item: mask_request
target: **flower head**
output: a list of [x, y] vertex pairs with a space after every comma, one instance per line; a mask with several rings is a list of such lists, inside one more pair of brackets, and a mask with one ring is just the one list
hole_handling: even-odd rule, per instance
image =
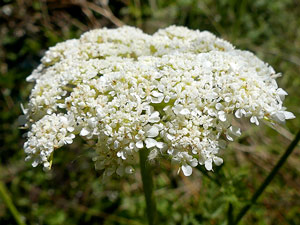
[[220, 165], [223, 161], [217, 154], [224, 144], [224, 139], [232, 140], [241, 135], [240, 129], [232, 125], [233, 120], [245, 117], [258, 126], [260, 120], [266, 120], [280, 123], [295, 117], [282, 106], [286, 92], [277, 86], [275, 79], [279, 76], [272, 67], [263, 62], [250, 52], [237, 50], [229, 43], [206, 31], [202, 32], [181, 27], [173, 26], [160, 30], [151, 36], [133, 27], [125, 26], [117, 29], [103, 29], [93, 30], [83, 34], [80, 38], [60, 43], [48, 50], [37, 69], [26, 79], [35, 83], [25, 114], [27, 121], [26, 126], [30, 129], [27, 135], [28, 139], [24, 146], [27, 158], [33, 160], [33, 166], [43, 163], [46, 168], [50, 167], [49, 159], [55, 150], [66, 144], [71, 144], [75, 136], [80, 136], [85, 139], [92, 139], [96, 141], [95, 150], [98, 154], [94, 159], [96, 168], [105, 170], [104, 174], [108, 176], [114, 173], [121, 175], [133, 172], [138, 151], [145, 148], [150, 152], [149, 159], [154, 159], [160, 156], [166, 156], [179, 165], [186, 177], [192, 174], [192, 168], [199, 164], [204, 165], [207, 170], [212, 170], [213, 164]]

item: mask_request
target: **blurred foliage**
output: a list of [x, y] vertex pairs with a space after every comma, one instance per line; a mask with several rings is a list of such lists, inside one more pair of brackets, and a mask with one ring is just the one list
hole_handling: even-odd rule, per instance
[[[258, 127], [250, 126], [248, 122], [241, 121], [244, 132], [242, 137], [222, 152], [226, 164], [206, 174], [196, 170], [191, 177], [177, 175], [175, 166], [163, 161], [156, 165], [156, 195], [158, 199], [159, 220], [161, 224], [171, 225], [176, 224], [226, 224], [227, 210], [230, 202], [234, 207], [234, 214], [246, 202], [265, 177], [289, 143], [300, 124], [300, 72], [300, 2], [296, 0], [221, 0], [217, 1], [209, 0], [151, 0], [147, 1], [135, 0], [118, 0], [114, 1], [100, 0], [89, 1], [81, 0], [3, 0], [0, 4], [0, 81], [1, 92], [0, 103], [1, 108], [0, 121], [1, 126], [0, 143], [0, 179], [5, 183], [16, 206], [28, 224], [70, 225], [75, 224], [146, 224], [144, 210], [145, 206], [139, 172], [134, 176], [122, 178], [114, 177], [109, 180], [102, 180], [101, 175], [94, 168], [91, 159], [93, 152], [88, 144], [82, 145], [79, 140], [68, 148], [62, 149], [55, 153], [53, 170], [45, 172], [40, 168], [33, 168], [24, 161], [25, 155], [21, 147], [24, 142], [23, 131], [18, 129], [17, 119], [21, 112], [20, 104], [27, 101], [32, 85], [26, 83], [25, 79], [38, 64], [41, 57], [48, 48], [58, 42], [72, 38], [78, 38], [84, 31], [105, 26], [114, 27], [122, 22], [126, 24], [137, 26], [149, 33], [153, 33], [159, 28], [174, 24], [186, 26], [193, 29], [208, 30], [231, 42], [239, 48], [251, 50], [285, 76], [277, 81], [289, 94], [285, 102], [286, 107], [296, 115], [297, 119], [288, 122], [285, 128], [279, 127], [275, 130], [265, 125]], [[260, 199], [240, 224], [300, 224], [300, 158], [299, 146]], [[16, 224], [13, 218], [0, 198], [0, 224]]]

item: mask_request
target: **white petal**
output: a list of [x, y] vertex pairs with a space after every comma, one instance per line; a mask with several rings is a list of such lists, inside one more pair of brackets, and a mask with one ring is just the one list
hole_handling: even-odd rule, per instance
[[75, 128], [73, 127], [67, 127], [67, 129], [69, 132], [73, 132]]
[[119, 146], [119, 142], [118, 141], [114, 141], [114, 149], [117, 149]]
[[153, 94], [151, 95], [158, 98], [163, 96], [163, 94], [159, 92], [155, 91], [154, 91], [150, 94]]
[[163, 92], [165, 88], [163, 84], [162, 86], [161, 84], [157, 86], [158, 90], [161, 92]]
[[192, 167], [186, 164], [184, 165], [182, 165], [181, 168], [185, 176], [190, 176], [192, 173]]
[[118, 153], [117, 151], [117, 157], [122, 157], [123, 153], [124, 152], [119, 151]]
[[205, 167], [208, 171], [212, 170], [212, 159], [211, 158], [205, 161]]
[[169, 134], [166, 135], [166, 136], [168, 140], [172, 141], [175, 137]]
[[236, 136], [240, 136], [241, 134], [240, 128], [236, 128], [238, 127], [231, 126], [229, 129], [230, 133]]
[[219, 157], [215, 156], [214, 158], [213, 156], [213, 160], [216, 165], [219, 166], [223, 163], [223, 159]]
[[171, 97], [170, 96], [166, 96], [164, 99], [164, 102], [167, 103], [170, 101]]
[[226, 115], [224, 111], [219, 111], [221, 112], [218, 112], [219, 119], [223, 122], [227, 121], [226, 120]]
[[43, 166], [46, 167], [50, 167], [50, 163], [48, 162], [44, 162]]
[[193, 159], [189, 161], [189, 162], [192, 167], [196, 167], [198, 164], [198, 163], [197, 159], [193, 158]]
[[164, 147], [164, 143], [162, 142], [157, 142], [156, 145], [157, 148], [162, 149]]
[[38, 163], [37, 161], [33, 161], [32, 164], [33, 167], [37, 167]]
[[73, 140], [75, 137], [75, 135], [74, 134], [70, 134], [65, 140], [66, 143], [68, 144], [72, 144]]
[[224, 101], [225, 99], [225, 102], [230, 102], [231, 100], [231, 98], [229, 97], [225, 97]]
[[252, 116], [250, 119], [251, 124], [252, 123], [256, 123], [254, 124], [259, 125], [259, 122], [256, 116]]
[[171, 148], [167, 150], [167, 153], [170, 155], [172, 155], [174, 151], [174, 150], [175, 149]]
[[159, 113], [160, 112], [156, 111], [155, 112], [151, 114], [148, 121], [151, 123], [155, 123], [160, 121]]
[[284, 123], [285, 121], [285, 114], [281, 111], [278, 112], [272, 115], [272, 119], [277, 122], [280, 123]]
[[183, 106], [181, 105], [177, 105], [173, 107], [172, 108], [175, 114], [178, 114], [183, 108]]
[[226, 138], [230, 141], [233, 141], [233, 139], [230, 135], [226, 134]]
[[217, 110], [220, 110], [224, 108], [222, 104], [221, 103], [217, 103], [215, 107]]
[[285, 119], [292, 119], [296, 118], [294, 114], [292, 112], [284, 111], [283, 114], [284, 112]]
[[187, 108], [182, 109], [179, 113], [179, 114], [183, 115], [187, 115], [191, 113], [190, 112]]
[[66, 117], [62, 116], [61, 115], [60, 119], [63, 123], [67, 123], [68, 121], [68, 119]]
[[80, 136], [87, 136], [90, 132], [85, 128], [83, 128], [80, 133]]
[[153, 97], [151, 97], [151, 102], [157, 104], [162, 102], [163, 101], [163, 97], [157, 97], [159, 98]]
[[152, 126], [146, 133], [146, 136], [149, 137], [154, 137], [158, 136], [159, 132], [159, 130], [156, 126]]
[[165, 126], [161, 123], [153, 125], [158, 128], [160, 130], [162, 130], [164, 127]]
[[242, 113], [240, 109], [236, 110], [235, 114], [236, 118], [241, 118], [243, 114]]
[[140, 141], [136, 142], [136, 147], [140, 149], [144, 147], [143, 141]]
[[135, 143], [133, 142], [132, 141], [129, 145], [129, 149], [134, 149]]
[[23, 114], [27, 114], [28, 110], [29, 109], [25, 109], [22, 103], [21, 104], [20, 103]]
[[151, 160], [155, 159], [157, 157], [158, 153], [158, 152], [156, 148], [152, 149], [154, 150], [151, 150], [148, 156], [148, 159]]
[[284, 90], [282, 88], [278, 88], [276, 91], [276, 92], [280, 97], [284, 96], [283, 97], [286, 95], [288, 95], [288, 93]]
[[153, 147], [156, 146], [157, 141], [156, 140], [151, 138], [148, 138], [145, 140], [146, 148], [148, 148], [148, 149]]

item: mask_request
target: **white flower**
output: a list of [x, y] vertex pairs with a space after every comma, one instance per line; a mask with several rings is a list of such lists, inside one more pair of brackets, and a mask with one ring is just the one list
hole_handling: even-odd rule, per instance
[[52, 114], [50, 115], [46, 115], [41, 119], [31, 126], [31, 130], [27, 134], [27, 142], [25, 142], [24, 147], [25, 151], [28, 155], [26, 159], [29, 160], [33, 160], [32, 166], [36, 167], [39, 163], [43, 163], [46, 168], [50, 167], [50, 164], [48, 163], [48, 159], [55, 149], [59, 148], [66, 144], [71, 144], [76, 136], [69, 131], [74, 131], [73, 126], [75, 125], [72, 116], [65, 115], [61, 114]]
[[116, 172], [120, 176], [133, 173], [139, 150], [146, 149], [149, 153], [149, 159], [153, 160], [163, 156], [171, 158], [173, 162], [177, 163], [185, 176], [190, 176], [194, 167], [203, 164], [208, 171], [213, 170], [213, 165], [221, 165], [224, 161], [217, 156], [219, 149], [226, 146], [224, 136], [231, 141], [242, 134], [240, 128], [233, 126], [233, 119], [249, 118], [250, 122], [259, 125], [259, 121], [266, 119], [274, 123], [283, 123], [288, 119], [293, 119], [294, 115], [283, 107], [283, 101], [287, 93], [277, 85], [275, 78], [278, 77], [273, 68], [263, 62], [250, 52], [237, 50], [229, 43], [206, 31], [190, 30], [184, 27], [171, 26], [160, 30], [151, 36], [133, 27], [126, 26], [116, 29], [104, 29], [93, 30], [83, 34], [80, 38], [60, 43], [48, 50], [39, 65], [26, 80], [35, 82], [27, 108], [23, 109], [24, 115], [19, 122], [29, 129], [24, 147], [27, 156], [25, 160], [32, 160], [32, 166], [42, 164], [49, 169], [51, 156], [55, 150], [66, 144], [71, 144], [75, 136], [96, 141], [95, 150], [97, 155], [93, 158], [96, 169], [104, 170], [104, 176], [109, 176]]

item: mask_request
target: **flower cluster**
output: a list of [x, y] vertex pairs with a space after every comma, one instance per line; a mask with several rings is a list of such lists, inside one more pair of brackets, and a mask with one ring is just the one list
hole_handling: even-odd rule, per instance
[[28, 139], [24, 146], [26, 152], [33, 165], [43, 164], [47, 168], [51, 167], [50, 158], [55, 150], [66, 144], [71, 144], [75, 136], [96, 140], [95, 150], [97, 155], [94, 159], [96, 169], [104, 170], [104, 175], [108, 176], [114, 173], [120, 175], [133, 173], [138, 153], [141, 149], [149, 150], [149, 161], [161, 157], [169, 157], [173, 162], [178, 164], [186, 177], [192, 174], [192, 167], [203, 164], [207, 170], [212, 170], [213, 164], [220, 165], [224, 161], [217, 155], [220, 148], [224, 148], [226, 138], [230, 141], [242, 134], [240, 129], [232, 125], [234, 120], [244, 117], [249, 119], [251, 123], [258, 125], [261, 120], [283, 123], [287, 119], [295, 118], [293, 114], [286, 111], [282, 105], [286, 92], [277, 86], [275, 79], [279, 76], [272, 67], [263, 62], [250, 52], [237, 50], [229, 43], [206, 31], [190, 30], [184, 27], [172, 26], [160, 30], [153, 35], [149, 35], [136, 28], [126, 26], [116, 29], [97, 29], [85, 33], [78, 39], [71, 40], [58, 44], [47, 51], [40, 64], [27, 79], [35, 84], [27, 107], [24, 111], [27, 121], [25, 126], [31, 130], [26, 134]]

